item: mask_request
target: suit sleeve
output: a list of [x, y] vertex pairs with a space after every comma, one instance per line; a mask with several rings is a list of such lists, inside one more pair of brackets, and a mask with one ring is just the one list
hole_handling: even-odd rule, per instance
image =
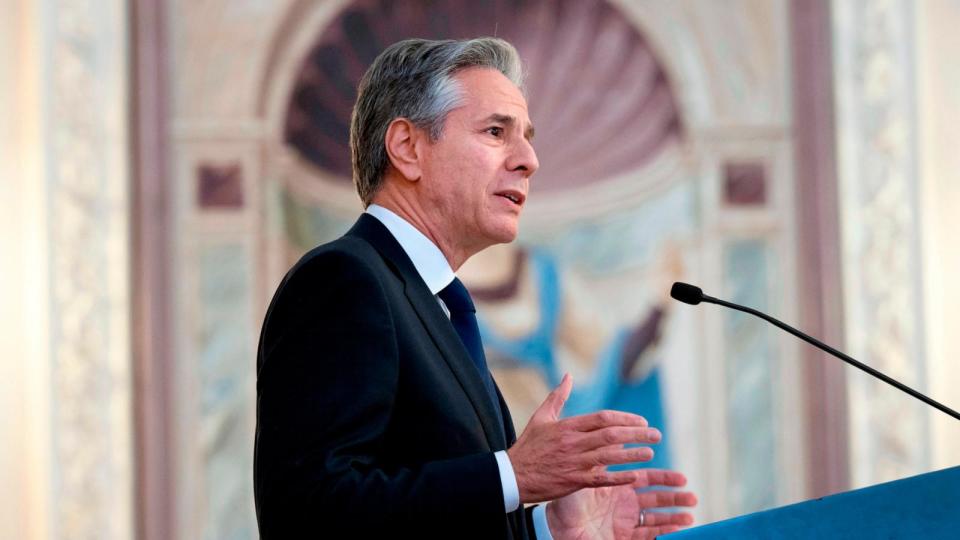
[[348, 531], [353, 538], [407, 530], [436, 531], [466, 523], [504, 525], [503, 501], [496, 460], [490, 452], [407, 466], [386, 466], [389, 449], [382, 445], [398, 390], [399, 354], [391, 307], [377, 274], [358, 256], [342, 252], [329, 252], [314, 257], [293, 270], [277, 293], [264, 324], [258, 370], [258, 420], [255, 456], [255, 484], [258, 518], [263, 539], [299, 537], [312, 530], [319, 532]]

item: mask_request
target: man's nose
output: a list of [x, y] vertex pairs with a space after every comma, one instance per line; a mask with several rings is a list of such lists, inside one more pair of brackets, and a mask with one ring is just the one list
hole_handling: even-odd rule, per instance
[[525, 176], [529, 177], [533, 175], [539, 167], [539, 162], [531, 142], [524, 138], [519, 141], [514, 147], [514, 150], [508, 165], [509, 170], [517, 170], [526, 172]]

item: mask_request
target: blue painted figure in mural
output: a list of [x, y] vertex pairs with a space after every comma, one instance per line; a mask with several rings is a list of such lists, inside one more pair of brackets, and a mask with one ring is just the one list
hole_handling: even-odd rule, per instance
[[[638, 413], [666, 433], [660, 370], [656, 360], [656, 345], [662, 330], [667, 302], [649, 307], [633, 325], [616, 321], [603, 325], [585, 307], [583, 287], [572, 273], [563, 271], [555, 258], [543, 250], [504, 246], [479, 259], [479, 264], [461, 271], [478, 306], [480, 326], [491, 367], [512, 410], [523, 411], [535, 408], [550, 389], [558, 385], [565, 372], [572, 372], [576, 383], [564, 410], [565, 417], [603, 409], [625, 410]], [[643, 465], [658, 468], [670, 468], [670, 451], [665, 441], [656, 447], [654, 460]], [[679, 273], [678, 256], [667, 253], [666, 260], [671, 279]], [[522, 411], [518, 418], [528, 417]]]

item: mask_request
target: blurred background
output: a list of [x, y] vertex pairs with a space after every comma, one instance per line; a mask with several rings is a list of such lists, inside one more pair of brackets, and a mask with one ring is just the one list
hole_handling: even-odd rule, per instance
[[689, 307], [667, 299], [672, 280], [691, 281], [712, 294], [765, 310], [955, 408], [960, 407], [960, 336], [949, 329], [960, 320], [960, 248], [953, 236], [960, 227], [960, 3], [956, 0], [534, 0], [0, 0], [0, 441], [0, 539], [256, 539], [252, 484], [256, 349], [260, 325], [272, 292], [290, 264], [310, 247], [343, 234], [362, 209], [350, 181], [347, 135], [356, 82], [374, 56], [396, 39], [499, 35], [515, 44], [529, 68], [527, 91], [540, 163], [517, 243], [483, 252], [461, 270], [477, 301], [488, 355], [519, 426], [565, 370], [574, 374], [576, 389], [567, 414], [611, 406], [644, 414], [667, 433], [655, 463], [684, 471], [701, 500], [696, 517], [702, 523], [959, 464], [960, 426], [945, 416], [755, 320], [712, 306]]

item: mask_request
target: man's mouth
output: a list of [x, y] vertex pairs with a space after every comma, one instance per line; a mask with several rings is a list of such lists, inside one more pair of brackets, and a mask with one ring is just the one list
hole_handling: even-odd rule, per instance
[[524, 194], [518, 191], [509, 190], [509, 191], [500, 192], [496, 194], [509, 200], [518, 206], [522, 206], [526, 198]]

